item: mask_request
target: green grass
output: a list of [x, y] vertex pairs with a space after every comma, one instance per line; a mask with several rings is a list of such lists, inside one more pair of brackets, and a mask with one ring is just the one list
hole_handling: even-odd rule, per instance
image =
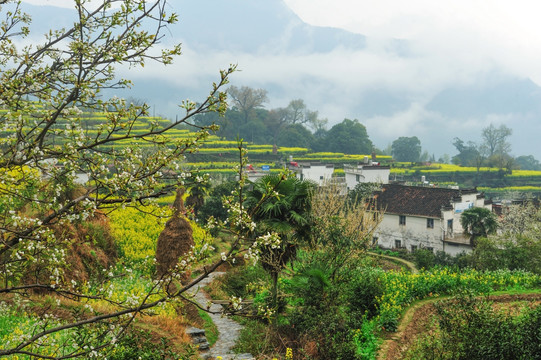
[[[31, 337], [36, 330], [42, 330], [45, 322], [40, 320], [35, 314], [25, 311], [24, 308], [13, 305], [8, 305], [4, 302], [0, 302], [0, 349], [11, 349], [23, 341]], [[41, 337], [39, 341], [25, 348], [24, 350], [51, 356], [59, 356], [61, 351], [72, 351], [76, 349], [71, 345], [76, 337], [76, 330], [71, 329], [61, 331], [52, 333]], [[46, 328], [49, 329], [61, 325], [61, 321], [53, 318], [47, 323]], [[13, 359], [36, 359], [33, 357], [19, 354]], [[43, 307], [46, 304], [36, 304]], [[10, 358], [1, 358], [4, 359], [12, 359]], [[32, 305], [29, 301], [28, 305]], [[54, 307], [57, 305], [50, 305]]]
[[203, 311], [205, 310], [198, 309], [199, 316], [203, 319], [204, 323], [204, 328], [207, 340], [210, 346], [213, 346], [216, 342], [218, 338], [219, 334], [218, 330], [216, 326], [207, 312]]
[[526, 289], [516, 288], [518, 289], [514, 289], [502, 291], [496, 291], [491, 293], [490, 295], [496, 295], [494, 296], [503, 295], [517, 295], [536, 294], [540, 294], [541, 292], [541, 288]]
[[241, 330], [239, 338], [233, 350], [237, 353], [250, 353], [257, 358], [264, 358], [260, 355], [274, 353], [275, 350], [270, 337], [272, 337], [272, 331], [270, 331], [268, 325], [256, 320], [244, 318], [239, 321], [245, 327]]

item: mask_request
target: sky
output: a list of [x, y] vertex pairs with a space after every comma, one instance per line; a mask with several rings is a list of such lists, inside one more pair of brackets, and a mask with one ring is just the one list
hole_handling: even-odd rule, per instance
[[337, 27], [368, 36], [374, 41], [389, 38], [403, 39], [411, 41], [419, 52], [441, 58], [446, 62], [454, 61], [467, 62], [471, 65], [486, 66], [485, 60], [509, 69], [515, 73], [530, 77], [541, 86], [541, 67], [537, 65], [541, 59], [541, 46], [539, 46], [541, 2], [534, 0], [519, 0], [515, 1], [501, 0], [458, 0], [448, 1], [414, 0], [405, 1], [395, 0], [364, 1], [354, 0], [285, 0], [289, 7], [306, 22], [315, 25]]
[[[407, 128], [423, 129], [420, 119], [430, 117], [423, 102], [440, 89], [450, 85], [463, 84], [479, 81], [480, 74], [496, 71], [521, 78], [529, 79], [541, 86], [541, 22], [538, 17], [541, 12], [541, 2], [534, 0], [520, 0], [511, 2], [507, 0], [457, 0], [449, 1], [415, 0], [404, 1], [398, 0], [361, 1], [357, 0], [285, 0], [288, 6], [306, 22], [313, 25], [337, 27], [368, 36], [371, 52], [374, 57], [372, 63], [365, 61], [373, 72], [379, 73], [374, 81], [381, 82], [391, 82], [394, 88], [400, 87], [417, 95], [409, 110], [387, 117], [375, 117], [366, 121], [368, 128], [376, 128], [394, 135], [407, 134]], [[515, 128], [515, 155], [525, 154], [531, 151], [539, 159], [539, 149], [530, 149], [528, 145], [537, 140], [523, 142], [517, 141], [520, 123], [512, 123], [509, 116], [490, 114], [483, 119], [470, 119], [469, 124], [452, 124], [463, 129], [477, 132], [490, 123], [503, 123]], [[407, 59], [390, 58], [383, 49], [387, 39], [400, 39], [408, 41], [415, 56]], [[456, 123], [458, 118], [449, 120]], [[387, 76], [380, 73], [392, 74]]]
[[[147, 64], [144, 72], [128, 73], [135, 81], [150, 77], [161, 81], [173, 94], [180, 84], [187, 90], [197, 93], [202, 83], [208, 84], [210, 79], [215, 79], [218, 70], [236, 62], [241, 70], [232, 77], [232, 84], [240, 86], [244, 85], [269, 89], [269, 108], [287, 105], [289, 100], [303, 98], [310, 109], [319, 111], [321, 116], [328, 118], [331, 126], [347, 118], [358, 118], [366, 127], [371, 138], [378, 148], [384, 148], [399, 136], [419, 136], [424, 149], [437, 157], [445, 153], [453, 155], [457, 152], [451, 144], [455, 136], [467, 140], [479, 141], [481, 130], [490, 124], [505, 124], [513, 129], [513, 155], [532, 155], [541, 160], [541, 145], [534, 145], [541, 130], [541, 123], [531, 114], [515, 115], [511, 110], [467, 116], [455, 116], [434, 111], [428, 104], [440, 93], [450, 88], [482, 86], [496, 77], [530, 80], [541, 87], [541, 22], [537, 19], [541, 11], [541, 2], [534, 0], [462, 0], [444, 1], [422, 0], [284, 0], [285, 4], [307, 24], [339, 28], [367, 36], [367, 47], [361, 50], [338, 48], [326, 53], [298, 53], [294, 54], [278, 52], [271, 46], [262, 45], [256, 53], [222, 49], [218, 51], [196, 49], [184, 38], [183, 55], [166, 71], [157, 65]], [[406, 100], [408, 104], [382, 113], [366, 114], [359, 110], [359, 101], [380, 90]], [[25, 0], [30, 3], [72, 7], [72, 0]], [[403, 40], [408, 48], [405, 56], [389, 50], [397, 40]], [[178, 109], [179, 99], [172, 98], [157, 106], [161, 109]], [[183, 13], [179, 0], [170, 0], [172, 10]], [[520, 129], [525, 120], [532, 127], [527, 130]]]

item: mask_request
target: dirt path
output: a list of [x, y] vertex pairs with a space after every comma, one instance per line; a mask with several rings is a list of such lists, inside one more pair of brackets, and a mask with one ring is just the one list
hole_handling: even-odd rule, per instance
[[392, 261], [399, 262], [405, 265], [411, 272], [411, 273], [416, 274], [418, 273], [418, 269], [416, 268], [415, 264], [411, 262], [401, 258], [370, 252], [367, 252], [367, 254], [372, 256], [384, 258]]
[[[442, 300], [449, 299], [450, 297], [438, 298], [423, 300], [416, 303], [407, 309], [398, 327], [398, 331], [390, 335], [389, 339], [385, 340], [378, 352], [378, 360], [391, 360], [400, 359], [400, 355], [404, 353], [408, 348], [414, 344], [418, 336], [424, 332], [429, 324], [432, 317], [435, 313], [434, 302]], [[497, 303], [507, 303], [517, 301], [528, 301], [541, 303], [541, 292], [537, 293], [525, 294], [506, 294], [489, 296], [488, 299]]]

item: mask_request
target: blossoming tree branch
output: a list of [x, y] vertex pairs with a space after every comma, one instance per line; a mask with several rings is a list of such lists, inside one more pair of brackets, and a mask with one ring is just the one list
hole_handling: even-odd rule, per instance
[[[189, 281], [182, 280], [182, 274], [190, 268], [194, 260], [206, 255], [205, 250], [190, 252], [172, 269], [154, 281], [144, 294], [122, 300], [115, 299], [107, 285], [112, 273], [104, 272], [99, 285], [68, 280], [67, 254], [74, 239], [70, 230], [89, 219], [106, 214], [121, 206], [142, 207], [190, 182], [206, 180], [204, 176], [187, 177], [182, 165], [185, 154], [195, 152], [216, 126], [197, 126], [195, 137], [179, 139], [167, 135], [168, 131], [190, 123], [195, 115], [211, 112], [225, 113], [227, 105], [224, 88], [236, 66], [221, 71], [217, 82], [212, 85], [208, 97], [199, 102], [181, 101], [184, 116], [166, 125], [148, 117], [148, 105], [127, 103], [124, 99], [102, 97], [103, 90], [130, 87], [131, 81], [116, 77], [115, 66], [143, 67], [149, 60], [169, 65], [181, 51], [180, 45], [157, 51], [164, 29], [177, 20], [177, 15], [165, 12], [168, 8], [165, 0], [106, 0], [97, 4], [82, 0], [74, 0], [76, 16], [70, 28], [51, 29], [40, 44], [22, 45], [31, 33], [31, 20], [20, 1], [1, 2], [0, 9], [3, 19], [0, 24], [0, 123], [2, 134], [0, 142], [0, 294], [14, 302], [32, 294], [52, 294], [85, 304], [85, 310], [67, 321], [44, 320], [36, 323], [33, 330], [0, 347], [0, 356], [19, 354], [50, 359], [96, 356], [97, 351], [113, 344], [122, 336], [137, 314], [148, 312], [164, 303], [188, 297], [185, 292], [239, 251], [257, 261], [257, 241], [248, 245], [247, 238], [256, 225], [242, 206], [243, 166], [245, 155], [240, 144], [239, 192], [227, 201], [231, 213], [229, 224], [231, 231], [238, 235], [228, 251], [214, 264], [207, 267], [201, 276]], [[90, 131], [85, 127], [84, 114], [98, 112], [106, 118]], [[52, 334], [77, 330], [78, 342], [68, 343]], [[43, 353], [41, 349], [46, 342], [55, 342], [55, 353]], [[76, 184], [78, 174], [84, 174], [88, 180], [82, 188]], [[93, 299], [109, 305], [99, 310], [91, 306]], [[146, 125], [144, 132], [134, 130], [145, 117]], [[114, 146], [127, 141], [131, 146]]]

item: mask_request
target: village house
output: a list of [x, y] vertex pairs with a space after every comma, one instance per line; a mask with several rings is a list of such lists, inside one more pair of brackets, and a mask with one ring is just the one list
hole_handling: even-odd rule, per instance
[[325, 164], [317, 162], [296, 162], [291, 159], [287, 165], [288, 169], [294, 172], [299, 180], [311, 180], [321, 186], [330, 182], [339, 183], [344, 189], [344, 193], [353, 190], [358, 183], [371, 183], [386, 184], [389, 182], [390, 166], [380, 166], [379, 163], [374, 162], [366, 157], [364, 162], [354, 166], [348, 164], [344, 164], [344, 177], [333, 177], [334, 171], [334, 164]]
[[288, 165], [288, 169], [295, 172], [297, 178], [301, 180], [310, 180], [316, 183], [321, 186], [330, 182], [333, 177], [334, 169], [334, 164], [310, 163], [301, 163], [290, 161]]
[[460, 221], [460, 215], [464, 210], [474, 207], [484, 207], [492, 210], [490, 202], [486, 201], [483, 194], [474, 189], [455, 189], [431, 187], [423, 187], [386, 184], [374, 196], [375, 206], [379, 209], [385, 211], [381, 222], [374, 234], [374, 242], [384, 248], [405, 248], [411, 251], [423, 248], [432, 251], [443, 251], [451, 255], [455, 255], [465, 251], [471, 251], [470, 238], [464, 234]]
[[348, 191], [353, 190], [358, 183], [370, 183], [389, 184], [390, 166], [381, 166], [377, 163], [373, 163], [370, 159], [367, 162], [356, 165], [358, 166], [353, 166], [345, 164], [344, 166], [345, 180]]

